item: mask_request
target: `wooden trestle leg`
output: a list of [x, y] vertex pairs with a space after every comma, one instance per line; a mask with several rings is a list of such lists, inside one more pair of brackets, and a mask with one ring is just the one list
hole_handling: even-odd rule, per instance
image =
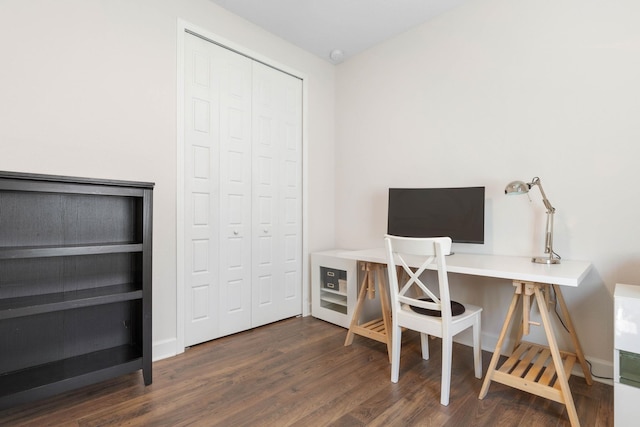
[[[568, 382], [576, 358], [580, 362], [587, 384], [592, 384], [592, 378], [559, 286], [552, 285], [562, 311], [563, 317], [575, 349], [575, 354], [559, 350], [549, 314], [550, 305], [544, 291], [548, 294], [551, 285], [538, 283], [514, 281], [515, 292], [479, 395], [480, 400], [487, 395], [491, 380], [564, 404], [565, 404], [571, 425], [576, 427], [580, 425], [577, 413]], [[516, 307], [521, 298], [523, 302], [522, 324], [519, 331], [516, 347], [509, 358], [498, 369], [497, 366], [507, 333], [516, 312]], [[532, 296], [537, 303], [548, 343], [548, 347], [521, 341], [521, 336], [529, 334], [529, 325], [540, 325], [528, 319]]]
[[[355, 335], [360, 335], [386, 344], [388, 353], [389, 360], [391, 360], [391, 313], [389, 299], [387, 292], [385, 273], [385, 266], [387, 265], [367, 262], [361, 262], [361, 267], [364, 272], [356, 304], [344, 345], [347, 346], [352, 344]], [[374, 298], [376, 276], [378, 281], [380, 301], [381, 305], [382, 317], [362, 324], [360, 324], [360, 317], [368, 294], [370, 299]]]
[[593, 381], [591, 373], [576, 333], [563, 296], [559, 285], [552, 285], [560, 306], [564, 321], [570, 335], [578, 360], [581, 365], [585, 380], [588, 385], [592, 385]]

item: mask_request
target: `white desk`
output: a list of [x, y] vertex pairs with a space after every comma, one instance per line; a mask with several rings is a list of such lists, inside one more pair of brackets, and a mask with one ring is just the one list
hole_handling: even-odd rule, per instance
[[[485, 398], [492, 380], [565, 404], [572, 426], [579, 426], [579, 421], [568, 383], [569, 376], [576, 360], [580, 363], [587, 383], [592, 385], [592, 378], [562, 294], [560, 286], [577, 287], [586, 276], [591, 268], [591, 262], [562, 260], [561, 264], [550, 265], [533, 263], [529, 257], [519, 257], [479, 254], [456, 253], [446, 258], [448, 272], [470, 275], [507, 279], [512, 281], [514, 288], [514, 294], [493, 355], [485, 377], [479, 398]], [[555, 306], [555, 301], [551, 301], [551, 288], [553, 289], [574, 346], [575, 354], [559, 350], [548, 312]], [[533, 301], [538, 304], [542, 322], [548, 342], [548, 347], [521, 341], [523, 336], [528, 334], [530, 326], [529, 312]], [[520, 300], [522, 300], [522, 320], [516, 344], [511, 356], [498, 368], [497, 366], [505, 339], [512, 321], [515, 317]], [[335, 254], [341, 258], [355, 260], [375, 264], [387, 264], [384, 248], [371, 249], [339, 252]], [[421, 264], [416, 259], [416, 265], [409, 265], [417, 267]], [[437, 266], [433, 265], [430, 269], [435, 270]]]
[[[591, 262], [562, 260], [561, 264], [548, 265], [532, 263], [530, 257], [520, 257], [496, 255], [456, 253], [446, 257], [447, 268], [449, 272], [454, 273], [487, 277], [493, 277], [505, 279], [577, 287], [586, 276], [591, 268]], [[358, 250], [340, 252], [335, 255], [342, 258], [375, 263], [386, 264], [386, 257], [383, 247], [374, 249]], [[422, 263], [416, 260], [416, 268]], [[428, 269], [436, 270], [435, 264]]]

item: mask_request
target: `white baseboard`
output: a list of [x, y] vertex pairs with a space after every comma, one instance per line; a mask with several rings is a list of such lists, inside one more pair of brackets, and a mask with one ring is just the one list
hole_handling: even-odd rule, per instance
[[[593, 380], [599, 382], [613, 386], [613, 362], [596, 358], [585, 355], [586, 360], [588, 360], [591, 364], [591, 372]], [[576, 363], [572, 370], [572, 374], [577, 376], [584, 377], [580, 364]]]
[[152, 358], [153, 362], [167, 358], [172, 357], [180, 353], [184, 352], [184, 349], [180, 349], [180, 350], [176, 348], [177, 342], [177, 338], [168, 339], [153, 343]]

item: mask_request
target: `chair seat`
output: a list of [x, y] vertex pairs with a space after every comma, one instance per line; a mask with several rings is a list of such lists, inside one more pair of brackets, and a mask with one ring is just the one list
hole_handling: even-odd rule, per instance
[[[415, 306], [410, 304], [412, 310], [418, 313], [432, 316], [437, 317], [441, 317], [443, 313], [439, 310], [435, 310], [427, 308]], [[450, 301], [451, 310], [452, 316], [456, 316], [464, 313], [465, 309], [464, 305], [458, 302], [454, 301]], [[421, 301], [426, 301], [424, 302], [434, 303], [433, 299], [424, 297], [418, 299]]]
[[[441, 337], [442, 323], [442, 319], [438, 317], [417, 313], [407, 304], [401, 304], [401, 310], [398, 314], [398, 323], [402, 326], [425, 333]], [[482, 312], [482, 308], [471, 304], [462, 303], [465, 308], [465, 312], [457, 316], [452, 316], [450, 326], [452, 335], [454, 335], [470, 326], [474, 323], [476, 317]]]
[[[461, 303], [465, 308], [465, 312], [461, 314], [456, 316], [452, 316], [452, 321], [461, 320], [474, 315], [478, 312], [482, 311], [481, 307], [465, 303]], [[409, 304], [401, 304], [403, 313], [406, 312], [410, 314], [414, 314], [421, 318], [427, 317], [433, 319], [440, 319], [440, 317], [421, 314], [416, 312], [411, 308]]]

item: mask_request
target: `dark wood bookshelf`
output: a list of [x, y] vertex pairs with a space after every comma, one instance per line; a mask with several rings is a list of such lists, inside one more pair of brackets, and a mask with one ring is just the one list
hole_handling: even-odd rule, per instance
[[151, 384], [151, 288], [153, 183], [55, 176], [0, 171], [0, 349], [0, 409], [42, 398], [141, 369], [145, 384]]

